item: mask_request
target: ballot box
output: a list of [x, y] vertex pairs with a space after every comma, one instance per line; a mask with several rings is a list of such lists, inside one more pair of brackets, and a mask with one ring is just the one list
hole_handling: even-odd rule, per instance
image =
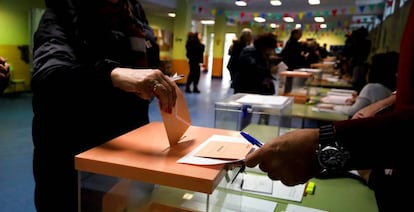
[[185, 133], [179, 143], [173, 146], [169, 144], [168, 137], [162, 122], [152, 122], [124, 134], [96, 147], [90, 149], [75, 156], [75, 167], [78, 172], [78, 192], [79, 196], [78, 205], [79, 211], [96, 212], [121, 212], [138, 211], [142, 212], [167, 211], [187, 212], [192, 211], [212, 212], [219, 211], [241, 211], [242, 195], [231, 195], [227, 191], [216, 188], [220, 184], [232, 183], [242, 167], [240, 163], [216, 163], [209, 165], [203, 164], [195, 165], [196, 162], [177, 162], [181, 159], [185, 158], [213, 135], [240, 139], [241, 137], [237, 131], [195, 126], [190, 126]]
[[[219, 128], [239, 131], [245, 129], [249, 124], [270, 125], [289, 128], [291, 127], [291, 117], [293, 102], [293, 97], [284, 96], [237, 93], [225, 99], [215, 102], [215, 128]], [[279, 135], [278, 131], [276, 134]]]

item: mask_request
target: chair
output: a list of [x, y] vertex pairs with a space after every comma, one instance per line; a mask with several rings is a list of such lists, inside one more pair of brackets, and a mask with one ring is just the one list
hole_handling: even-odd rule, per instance
[[12, 65], [10, 65], [10, 79], [9, 83], [11, 87], [11, 92], [15, 93], [16, 91], [17, 93], [17, 89], [19, 85], [23, 86], [23, 90], [27, 89], [26, 88], [26, 84], [25, 79], [21, 78], [22, 79], [16, 78], [15, 79], [14, 69]]

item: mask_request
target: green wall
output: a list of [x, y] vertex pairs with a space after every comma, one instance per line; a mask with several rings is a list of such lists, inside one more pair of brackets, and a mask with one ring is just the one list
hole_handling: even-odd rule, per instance
[[30, 41], [29, 23], [30, 11], [33, 8], [44, 8], [44, 0], [0, 0], [0, 24], [2, 28], [0, 35], [0, 45], [28, 45]]

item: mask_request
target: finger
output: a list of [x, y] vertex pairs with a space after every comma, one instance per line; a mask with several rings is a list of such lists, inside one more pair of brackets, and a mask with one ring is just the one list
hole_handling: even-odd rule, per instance
[[265, 151], [263, 151], [263, 148], [260, 148], [247, 155], [246, 158], [245, 162], [247, 167], [253, 167], [260, 163], [263, 159], [264, 157]]
[[156, 81], [154, 84], [152, 92], [158, 99], [159, 101], [159, 105], [161, 110], [167, 112], [167, 113], [171, 113], [173, 104], [171, 98], [171, 89], [165, 82], [163, 83]]
[[166, 95], [166, 99], [168, 106], [169, 109], [171, 109], [175, 106], [177, 95], [176, 91], [176, 87], [175, 83], [173, 83], [170, 79], [170, 78], [165, 75], [163, 75], [163, 84], [167, 90]]

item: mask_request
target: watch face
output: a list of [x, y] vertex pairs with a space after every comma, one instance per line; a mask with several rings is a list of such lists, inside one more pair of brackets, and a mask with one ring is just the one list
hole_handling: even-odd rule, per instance
[[320, 163], [323, 167], [323, 168], [332, 169], [336, 169], [342, 167], [342, 166], [344, 162], [344, 158], [341, 151], [337, 148], [330, 146], [329, 146], [322, 149], [319, 155], [319, 159]]

